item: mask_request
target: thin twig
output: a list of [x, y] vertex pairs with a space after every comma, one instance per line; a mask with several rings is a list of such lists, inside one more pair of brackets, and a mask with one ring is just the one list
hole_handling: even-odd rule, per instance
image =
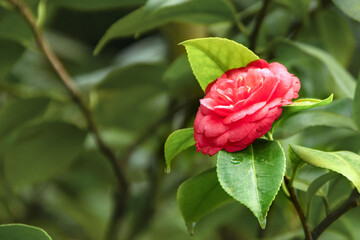
[[318, 239], [319, 236], [334, 222], [344, 214], [348, 211], [360, 205], [360, 198], [359, 200], [360, 194], [355, 188], [347, 200], [340, 206], [329, 214], [326, 217], [312, 232], [312, 234], [313, 240]]
[[92, 113], [85, 102], [82, 100], [81, 95], [74, 84], [69, 74], [53, 50], [43, 36], [41, 29], [37, 26], [35, 17], [30, 8], [25, 3], [20, 0], [7, 0], [12, 4], [13, 4], [25, 19], [31, 28], [34, 34], [36, 42], [39, 48], [44, 54], [51, 65], [60, 78], [65, 87], [68, 91], [73, 101], [79, 108], [83, 114], [88, 124], [88, 129], [94, 136], [96, 143], [100, 150], [108, 160], [111, 165], [117, 180], [117, 189], [115, 195], [115, 208], [116, 212], [114, 214], [113, 221], [117, 222], [120, 217], [124, 214], [126, 201], [128, 193], [128, 183], [120, 167], [117, 162], [117, 159], [114, 153], [105, 143], [100, 135]]
[[305, 236], [305, 239], [308, 240], [313, 240], [311, 232], [306, 220], [305, 216], [301, 208], [296, 195], [295, 192], [294, 188], [290, 185], [290, 179], [286, 176], [285, 175], [284, 180], [285, 184], [290, 195], [290, 197], [289, 198], [292, 203], [293, 204], [300, 219]]
[[268, 8], [270, 4], [271, 0], [263, 0], [263, 5], [261, 10], [258, 16], [257, 15], [255, 26], [253, 31], [250, 36], [249, 41], [249, 48], [254, 51], [255, 51], [257, 40], [260, 29], [261, 26], [266, 14]]

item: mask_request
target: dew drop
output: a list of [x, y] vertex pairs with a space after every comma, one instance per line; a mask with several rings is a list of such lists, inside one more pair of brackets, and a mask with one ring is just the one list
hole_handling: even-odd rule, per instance
[[170, 167], [165, 167], [164, 170], [165, 173], [168, 174], [169, 174], [171, 170]]
[[241, 161], [233, 159], [232, 158], [231, 163], [235, 165], [240, 163]]
[[196, 224], [195, 222], [190, 222], [192, 223], [188, 223], [186, 224], [188, 232], [192, 237], [194, 235], [194, 231]]

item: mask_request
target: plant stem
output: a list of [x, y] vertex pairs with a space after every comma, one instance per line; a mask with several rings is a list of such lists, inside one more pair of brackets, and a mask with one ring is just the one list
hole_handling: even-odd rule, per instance
[[290, 179], [286, 176], [284, 176], [284, 181], [290, 195], [290, 200], [294, 206], [298, 215], [300, 219], [305, 236], [305, 240], [313, 240], [311, 232], [306, 220], [305, 216], [301, 208], [296, 195], [295, 192], [294, 188], [290, 185]]
[[104, 142], [99, 132], [92, 113], [87, 105], [81, 97], [81, 95], [73, 83], [72, 79], [62, 63], [44, 37], [43, 37], [41, 29], [37, 26], [35, 17], [30, 8], [25, 3], [20, 0], [8, 0], [21, 14], [25, 19], [34, 33], [35, 39], [38, 46], [45, 56], [61, 80], [71, 97], [73, 101], [79, 108], [83, 114], [88, 124], [88, 131], [92, 133], [99, 149], [108, 160], [111, 165], [117, 180], [117, 189], [114, 196], [115, 198], [115, 210], [113, 219], [110, 225], [117, 225], [115, 223], [124, 215], [127, 196], [128, 196], [128, 183], [120, 167], [117, 162], [117, 159], [114, 153]]
[[329, 214], [326, 217], [312, 232], [312, 237], [313, 240], [318, 239], [319, 236], [334, 222], [344, 214], [348, 211], [360, 205], [360, 198], [359, 200], [360, 195], [358, 191], [354, 189], [347, 200], [340, 206]]
[[263, 5], [261, 10], [258, 16], [257, 17], [254, 29], [250, 36], [249, 41], [249, 48], [254, 51], [255, 51], [258, 35], [263, 21], [266, 15], [267, 10], [270, 4], [271, 0], [263, 0]]

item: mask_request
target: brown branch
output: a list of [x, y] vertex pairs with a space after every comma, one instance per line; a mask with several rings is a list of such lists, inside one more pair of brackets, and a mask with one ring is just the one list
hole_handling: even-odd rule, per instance
[[253, 51], [255, 51], [257, 41], [259, 32], [264, 19], [266, 15], [267, 10], [270, 4], [271, 0], [263, 0], [263, 5], [258, 16], [257, 15], [255, 26], [253, 31], [250, 36], [249, 41], [249, 48]]
[[99, 132], [92, 113], [85, 102], [82, 100], [81, 95], [74, 84], [71, 77], [53, 50], [43, 36], [41, 29], [37, 26], [35, 17], [30, 8], [25, 3], [20, 0], [8, 0], [21, 14], [26, 20], [34, 34], [36, 42], [40, 50], [42, 51], [68, 91], [73, 101], [79, 108], [83, 114], [88, 124], [88, 129], [94, 136], [96, 142], [99, 149], [108, 160], [111, 165], [117, 180], [117, 190], [115, 194], [115, 210], [113, 221], [115, 224], [121, 216], [124, 215], [126, 201], [128, 193], [128, 184], [123, 172], [117, 162], [117, 159], [114, 153], [104, 142]]
[[295, 208], [301, 222], [302, 226], [305, 236], [305, 240], [313, 240], [311, 232], [306, 220], [305, 216], [301, 208], [299, 203], [294, 189], [290, 184], [290, 179], [286, 176], [284, 176], [284, 181], [290, 195], [289, 200], [291, 201]]
[[348, 211], [360, 205], [360, 198], [359, 200], [360, 194], [355, 188], [347, 200], [340, 206], [329, 214], [326, 217], [312, 232], [312, 234], [313, 240], [318, 239], [319, 236], [334, 222], [344, 214]]

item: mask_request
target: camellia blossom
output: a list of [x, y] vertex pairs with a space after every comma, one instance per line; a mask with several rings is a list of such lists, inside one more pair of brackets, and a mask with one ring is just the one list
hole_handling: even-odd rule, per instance
[[194, 122], [194, 134], [197, 150], [205, 154], [213, 155], [222, 149], [231, 152], [242, 150], [269, 131], [274, 121], [279, 118], [282, 112], [281, 107], [292, 103], [290, 99], [297, 98], [300, 87], [299, 79], [287, 71], [286, 67], [279, 63], [275, 62], [269, 64], [264, 60], [260, 59], [250, 63], [245, 67], [230, 70], [226, 72], [207, 87], [205, 93], [205, 97], [200, 100], [200, 106]]

